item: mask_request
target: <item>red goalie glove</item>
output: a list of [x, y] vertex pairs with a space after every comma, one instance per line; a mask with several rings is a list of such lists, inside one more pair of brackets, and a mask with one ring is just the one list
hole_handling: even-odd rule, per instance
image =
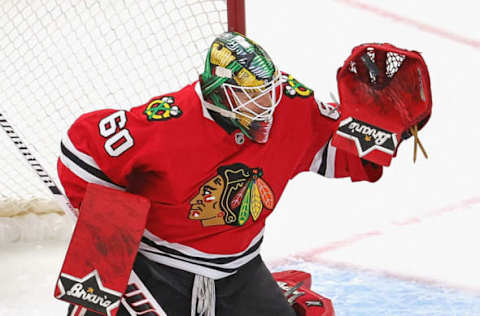
[[424, 152], [416, 134], [427, 122], [431, 114], [432, 102], [428, 69], [422, 57], [418, 52], [401, 49], [389, 44], [364, 44], [354, 48], [351, 54], [337, 73], [337, 80], [343, 119], [340, 124], [333, 138], [332, 145], [352, 153], [360, 157], [381, 165], [388, 166], [395, 155], [399, 144], [402, 140], [414, 135], [416, 141]]

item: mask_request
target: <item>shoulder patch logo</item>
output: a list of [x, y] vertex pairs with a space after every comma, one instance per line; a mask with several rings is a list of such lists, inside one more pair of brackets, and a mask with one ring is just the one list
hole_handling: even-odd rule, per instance
[[273, 209], [275, 202], [273, 191], [263, 178], [263, 170], [259, 168], [251, 168], [241, 163], [237, 163], [230, 165], [222, 166], [217, 169], [217, 174], [201, 186], [198, 193], [190, 202], [191, 207], [189, 213], [188, 218], [192, 220], [200, 220], [204, 227], [221, 225], [240, 226], [244, 225], [251, 216], [254, 222], [258, 219], [263, 209]]
[[149, 121], [162, 121], [167, 120], [171, 118], [177, 118], [181, 116], [183, 112], [181, 110], [178, 106], [174, 104], [175, 101], [173, 96], [164, 96], [164, 97], [152, 100], [147, 106], [144, 113]]
[[333, 120], [338, 120], [340, 117], [340, 112], [337, 105], [333, 103], [326, 103], [316, 100], [317, 103], [320, 111], [322, 115], [327, 117]]
[[312, 95], [314, 91], [304, 85], [298, 81], [291, 75], [286, 75], [285, 82], [286, 80], [285, 91], [285, 95], [291, 98], [293, 98], [297, 96], [301, 97], [306, 98]]

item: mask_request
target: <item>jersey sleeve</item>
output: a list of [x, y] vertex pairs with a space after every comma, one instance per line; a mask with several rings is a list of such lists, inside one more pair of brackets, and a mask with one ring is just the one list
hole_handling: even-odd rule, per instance
[[58, 175], [67, 196], [74, 207], [79, 208], [88, 184], [93, 183], [120, 190], [127, 190], [129, 176], [138, 166], [141, 161], [142, 151], [139, 140], [142, 128], [140, 123], [131, 112], [120, 110], [107, 109], [84, 114], [75, 121], [61, 141], [61, 153], [57, 163]]
[[[317, 130], [323, 130], [317, 134], [322, 135], [314, 142], [317, 147], [320, 142], [320, 148], [315, 154], [310, 166], [309, 170], [329, 178], [337, 178], [350, 177], [352, 181], [363, 181], [376, 182], [382, 175], [383, 167], [374, 163], [368, 161], [345, 151], [338, 149], [331, 145], [331, 139], [337, 128], [339, 123], [342, 119], [341, 114], [341, 110], [337, 104], [331, 103], [326, 103], [315, 100], [318, 110], [315, 114], [318, 118], [316, 125], [323, 127]], [[324, 144], [321, 144], [323, 140]]]
[[376, 182], [382, 175], [383, 171], [383, 167], [381, 166], [338, 149], [331, 145], [331, 138], [316, 154], [310, 166], [310, 170], [328, 178], [335, 178], [350, 177], [352, 181], [363, 181]]

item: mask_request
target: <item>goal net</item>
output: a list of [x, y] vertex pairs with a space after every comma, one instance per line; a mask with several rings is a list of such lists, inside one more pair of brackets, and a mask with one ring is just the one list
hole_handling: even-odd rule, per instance
[[[110, 107], [127, 109], [144, 103], [153, 96], [176, 90], [197, 79], [202, 70], [207, 49], [216, 35], [229, 29], [244, 32], [243, 12], [235, 12], [236, 8], [243, 8], [243, 0], [151, 0], [147, 1], [129, 0], [49, 0], [27, 1], [5, 0], [0, 5], [0, 112], [51, 177], [59, 184], [56, 174], [56, 161], [58, 156], [60, 140], [69, 127], [80, 114], [102, 108]], [[6, 133], [0, 130], [0, 178], [0, 242], [28, 239], [48, 238], [64, 225], [60, 219], [63, 212], [53, 201], [50, 192]], [[44, 228], [45, 232], [35, 232], [39, 225], [38, 217], [50, 218]]]

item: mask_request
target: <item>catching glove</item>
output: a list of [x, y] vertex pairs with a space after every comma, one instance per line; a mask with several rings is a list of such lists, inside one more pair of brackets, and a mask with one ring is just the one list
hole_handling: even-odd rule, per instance
[[413, 135], [415, 139], [414, 156], [415, 162], [418, 145], [427, 159], [426, 152], [418, 137], [417, 132], [424, 127], [431, 115], [432, 101], [428, 69], [420, 53], [398, 48], [390, 44], [363, 44], [354, 48], [342, 67], [337, 71], [337, 79], [342, 115], [343, 119], [340, 123], [332, 142], [333, 146], [352, 153], [359, 157], [381, 165], [388, 166], [395, 155], [401, 141]]

